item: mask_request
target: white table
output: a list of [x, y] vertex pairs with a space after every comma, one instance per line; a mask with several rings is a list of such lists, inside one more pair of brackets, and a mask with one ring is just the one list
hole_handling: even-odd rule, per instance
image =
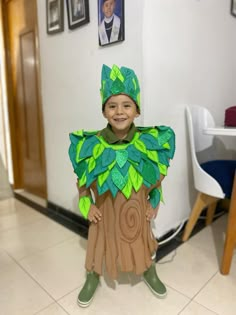
[[[236, 176], [235, 174], [233, 188], [232, 192], [229, 212], [228, 217], [228, 224], [226, 232], [226, 237], [224, 247], [223, 260], [222, 258], [221, 266], [220, 270], [222, 274], [226, 275], [229, 273], [232, 259], [235, 245], [236, 245]], [[220, 127], [214, 126], [216, 127], [209, 127], [203, 130], [203, 133], [207, 135], [224, 136], [236, 136], [236, 127]]]
[[236, 136], [236, 127], [226, 127], [220, 126], [216, 126], [214, 127], [207, 127], [207, 128], [203, 130], [203, 133], [208, 135], [225, 136]]

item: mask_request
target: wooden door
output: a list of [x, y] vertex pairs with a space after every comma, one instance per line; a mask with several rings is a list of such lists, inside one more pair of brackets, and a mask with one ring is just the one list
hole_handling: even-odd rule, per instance
[[5, 41], [7, 52], [7, 66], [9, 109], [12, 156], [13, 160], [14, 188], [22, 188], [31, 193], [41, 197], [46, 198], [46, 177], [45, 158], [43, 128], [40, 92], [39, 67], [37, 24], [37, 11], [36, 0], [4, 0], [3, 10], [5, 37]]

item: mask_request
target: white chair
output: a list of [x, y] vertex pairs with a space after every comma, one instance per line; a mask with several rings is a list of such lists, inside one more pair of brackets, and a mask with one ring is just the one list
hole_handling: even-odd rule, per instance
[[[224, 249], [221, 265], [220, 272], [225, 275], [229, 273], [236, 241], [236, 161], [230, 160], [211, 160], [212, 156], [208, 155], [208, 162], [200, 165], [200, 153], [213, 151], [208, 149], [213, 147], [213, 142], [214, 136], [204, 135], [203, 130], [208, 127], [214, 127], [215, 123], [213, 118], [207, 109], [199, 106], [186, 107], [187, 120], [190, 143], [191, 155], [193, 170], [194, 183], [195, 187], [198, 191], [198, 195], [186, 226], [184, 232], [182, 240], [187, 241], [203, 209], [208, 207], [206, 220], [206, 224], [210, 224], [213, 218], [217, 202], [219, 200], [225, 198], [225, 192], [227, 197], [231, 197]], [[213, 167], [213, 171], [206, 166], [207, 165], [215, 164], [219, 167]], [[207, 173], [203, 168], [209, 171], [212, 174]], [[221, 173], [221, 178], [218, 177], [220, 171]]]
[[206, 225], [210, 224], [212, 222], [217, 202], [225, 197], [225, 195], [220, 185], [215, 178], [208, 174], [200, 165], [197, 154], [208, 149], [213, 146], [213, 140], [214, 136], [206, 135], [203, 134], [203, 129], [207, 127], [213, 127], [215, 124], [213, 118], [207, 109], [203, 107], [198, 106], [186, 107], [187, 120], [191, 154], [193, 173], [194, 185], [198, 193], [197, 198], [194, 205], [188, 221], [185, 228], [182, 240], [187, 241], [203, 209], [207, 208]]

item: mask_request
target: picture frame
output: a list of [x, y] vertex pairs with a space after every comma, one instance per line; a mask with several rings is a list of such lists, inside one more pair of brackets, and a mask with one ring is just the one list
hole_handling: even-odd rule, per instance
[[89, 9], [89, 0], [67, 0], [67, 6], [68, 22], [68, 26], [71, 30], [81, 26], [90, 22]]
[[236, 16], [236, 0], [231, 0], [231, 13], [235, 18]]
[[125, 19], [124, 0], [98, 0], [98, 38], [99, 46], [105, 46], [123, 41], [125, 40], [125, 22], [124, 24]]
[[52, 34], [64, 31], [64, 5], [63, 0], [46, 0], [46, 16], [47, 22], [46, 20], [47, 28], [47, 32], [48, 34]]

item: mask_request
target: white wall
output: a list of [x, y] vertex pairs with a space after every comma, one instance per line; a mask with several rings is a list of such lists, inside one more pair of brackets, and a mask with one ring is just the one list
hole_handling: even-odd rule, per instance
[[40, 44], [43, 110], [45, 133], [47, 170], [48, 200], [67, 209], [76, 212], [77, 194], [75, 183], [76, 179], [67, 154], [69, 144], [68, 133], [77, 129], [101, 129], [105, 123], [101, 113], [99, 89], [101, 65], [105, 63], [110, 66], [114, 63], [134, 68], [140, 80], [142, 92], [142, 115], [137, 124], [152, 125], [164, 124], [172, 126], [176, 133], [177, 139], [176, 155], [164, 184], [165, 203], [162, 207], [156, 222], [155, 235], [159, 236], [177, 226], [182, 220], [186, 219], [191, 208], [195, 191], [193, 187], [186, 131], [184, 110], [185, 104], [203, 104], [211, 110], [217, 122], [221, 123], [225, 108], [235, 104], [236, 92], [234, 85], [236, 74], [235, 52], [236, 52], [235, 32], [236, 19], [229, 15], [230, 0], [129, 0], [125, 2], [125, 42], [99, 48], [97, 36], [97, 1], [90, 0], [90, 23], [72, 31], [68, 30], [67, 17], [65, 13], [65, 32], [49, 36], [46, 32], [46, 14], [44, 1], [38, 0], [38, 16]]
[[142, 43], [141, 39], [142, 27], [142, 0], [135, 0], [135, 16], [133, 9], [134, 1], [127, 1], [125, 12], [125, 42], [99, 48], [97, 30], [97, 0], [89, 1], [90, 7], [90, 23], [72, 31], [68, 30], [66, 5], [65, 8], [65, 31], [59, 34], [47, 35], [46, 30], [46, 23], [45, 1], [38, 0], [38, 16], [41, 69], [43, 110], [45, 134], [48, 195], [48, 200], [75, 212], [77, 200], [76, 178], [73, 173], [71, 164], [68, 157], [69, 132], [80, 129], [100, 129], [107, 123], [102, 116], [100, 94], [100, 77], [101, 69], [103, 62], [111, 67], [113, 63], [130, 67], [135, 69], [139, 77], [141, 77], [142, 65]]
[[161, 234], [175, 224], [188, 217], [189, 212], [194, 200], [193, 181], [192, 177], [184, 110], [186, 104], [198, 104], [208, 107], [214, 116], [218, 124], [223, 124], [224, 112], [225, 108], [234, 105], [236, 101], [235, 77], [236, 25], [236, 19], [229, 14], [230, 8], [230, 1], [222, 0], [150, 0], [145, 1], [143, 33], [143, 56], [145, 104], [144, 109], [144, 125], [150, 125], [158, 123], [172, 126], [176, 133], [176, 154], [167, 178], [163, 184], [166, 203], [161, 209], [157, 221], [157, 234]]

